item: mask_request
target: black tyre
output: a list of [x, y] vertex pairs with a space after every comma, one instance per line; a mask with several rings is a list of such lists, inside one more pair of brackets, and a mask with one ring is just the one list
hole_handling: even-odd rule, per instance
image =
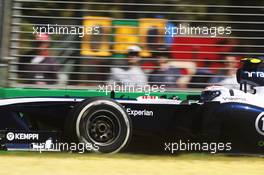
[[85, 100], [79, 105], [74, 110], [69, 117], [66, 123], [65, 127], [66, 133], [66, 137], [70, 137], [71, 139], [81, 143], [87, 144], [91, 144], [97, 148], [93, 151], [104, 153], [115, 153], [120, 151], [125, 148], [128, 144], [130, 140], [132, 134], [132, 130], [131, 121], [128, 115], [121, 105], [113, 100], [107, 98], [101, 97], [98, 97]]

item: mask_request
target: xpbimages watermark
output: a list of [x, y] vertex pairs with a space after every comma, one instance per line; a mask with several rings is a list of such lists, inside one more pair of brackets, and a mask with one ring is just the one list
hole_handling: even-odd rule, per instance
[[45, 143], [32, 143], [32, 147], [33, 151], [37, 151], [41, 153], [45, 151], [57, 151], [62, 152], [60, 151], [69, 152], [69, 151], [72, 152], [84, 153], [88, 151], [89, 152], [94, 152], [99, 151], [99, 146], [95, 145], [97, 144], [87, 143], [70, 143], [54, 142], [54, 143], [50, 141], [46, 141]]
[[209, 142], [211, 143], [205, 142], [190, 142], [189, 140], [185, 141], [180, 140], [177, 142], [168, 142], [164, 143], [164, 151], [168, 152], [172, 154], [177, 153], [181, 151], [188, 151], [192, 152], [196, 151], [201, 152], [206, 152], [214, 154], [220, 152], [224, 152], [231, 151], [232, 149], [232, 144], [229, 142], [225, 143], [219, 142]]
[[202, 26], [192, 27], [188, 25], [187, 26], [185, 25], [179, 24], [179, 26], [175, 27], [165, 27], [165, 35], [167, 35], [173, 37], [177, 35], [199, 35], [199, 36], [203, 35], [213, 37], [219, 36], [223, 36], [230, 35], [232, 32], [232, 28], [228, 26], [225, 27], [221, 26], [215, 27], [217, 26], [210, 27], [206, 26]]
[[61, 35], [59, 34], [66, 35], [77, 35], [80, 37], [82, 37], [87, 34], [88, 35], [99, 35], [100, 33], [100, 26], [95, 26], [91, 27], [87, 26], [72, 26], [60, 25], [54, 24], [56, 25], [46, 24], [48, 25], [40, 26], [33, 26], [33, 34], [36, 35], [36, 34], [41, 36], [42, 34], [57, 35]]
[[119, 92], [124, 92], [124, 93], [128, 92], [132, 92], [145, 93], [146, 95], [150, 95], [150, 92], [166, 92], [165, 85], [151, 85], [145, 84], [147, 85], [143, 85], [137, 84], [139, 85], [129, 84], [119, 84], [115, 82], [111, 84], [101, 85], [99, 85], [99, 92], [105, 92], [106, 96], [107, 95], [112, 92], [110, 91]]

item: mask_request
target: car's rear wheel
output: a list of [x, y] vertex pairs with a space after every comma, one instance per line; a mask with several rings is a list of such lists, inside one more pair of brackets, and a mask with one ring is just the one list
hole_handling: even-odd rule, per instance
[[65, 129], [68, 136], [69, 136], [74, 140], [76, 140], [81, 143], [88, 144], [92, 144], [94, 147], [94, 151], [105, 153], [113, 153], [118, 152], [125, 148], [129, 142], [132, 134], [131, 120], [121, 105], [114, 101], [110, 99], [101, 97], [91, 98], [92, 99], [85, 100], [77, 107], [69, 117], [68, 121], [66, 123]]

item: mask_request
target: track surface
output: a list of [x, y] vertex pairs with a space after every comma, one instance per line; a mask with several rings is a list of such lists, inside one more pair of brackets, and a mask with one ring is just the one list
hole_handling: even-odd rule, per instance
[[183, 174], [194, 175], [221, 175], [225, 174], [238, 175], [254, 175], [263, 174], [264, 168], [264, 158], [239, 156], [234, 157], [218, 155], [198, 154], [168, 155], [164, 156], [160, 156], [133, 154], [118, 154], [112, 155], [67, 153], [50, 153], [16, 152], [0, 152], [1, 161], [0, 162], [0, 174], [13, 175], [47, 175], [51, 174], [62, 175], [73, 175], [71, 174], [85, 175], [89, 174], [96, 175], [101, 175], [105, 174], [110, 175], [157, 175], [164, 174], [168, 175], [172, 174], [185, 175]]

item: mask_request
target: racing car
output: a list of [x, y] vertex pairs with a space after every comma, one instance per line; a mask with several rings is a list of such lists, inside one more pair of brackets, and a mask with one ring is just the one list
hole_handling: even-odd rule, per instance
[[29, 150], [43, 146], [38, 143], [44, 143], [44, 149], [47, 148], [48, 143], [64, 142], [69, 143], [82, 143], [91, 145], [91, 151], [106, 153], [115, 153], [123, 150], [138, 136], [146, 138], [143, 142], [148, 145], [147, 138], [154, 138], [162, 141], [165, 145], [164, 150], [173, 148], [175, 142], [196, 143], [224, 143], [224, 145], [230, 144], [228, 149], [220, 151], [244, 154], [264, 154], [264, 100], [263, 96], [264, 76], [264, 64], [262, 59], [250, 58], [243, 60], [241, 68], [237, 72], [237, 80], [240, 85], [240, 89], [230, 89], [220, 86], [210, 86], [203, 90], [199, 97], [188, 96], [186, 100], [181, 100], [177, 98], [167, 98], [164, 96], [141, 96], [135, 99], [116, 97], [113, 91], [111, 98], [103, 97], [91, 97], [87, 98], [69, 97], [56, 97], [22, 98], [0, 99], [0, 138], [1, 148], [6, 150], [21, 149]]

